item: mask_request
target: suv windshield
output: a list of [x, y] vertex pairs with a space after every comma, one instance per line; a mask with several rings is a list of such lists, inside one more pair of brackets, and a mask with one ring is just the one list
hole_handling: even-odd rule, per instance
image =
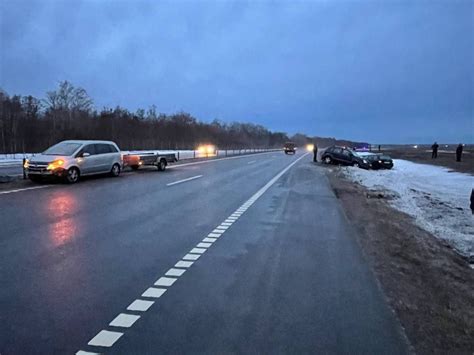
[[59, 143], [49, 148], [44, 152], [43, 151], [43, 155], [57, 155], [70, 156], [82, 145], [78, 143]]

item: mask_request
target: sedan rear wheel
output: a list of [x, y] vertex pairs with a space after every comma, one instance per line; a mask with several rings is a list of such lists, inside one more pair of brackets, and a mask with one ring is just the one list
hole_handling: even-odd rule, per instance
[[330, 164], [332, 161], [331, 157], [327, 156], [324, 158], [324, 162], [327, 164]]
[[353, 166], [357, 168], [360, 168], [360, 166], [358, 162], [354, 162], [356, 163], [353, 163]]

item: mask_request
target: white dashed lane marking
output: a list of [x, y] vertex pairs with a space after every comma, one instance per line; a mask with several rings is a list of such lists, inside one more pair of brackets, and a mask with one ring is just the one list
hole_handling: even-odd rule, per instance
[[181, 259], [186, 260], [190, 260], [194, 261], [198, 259], [199, 259], [200, 255], [192, 254], [187, 254]]
[[175, 267], [179, 267], [188, 268], [194, 263], [191, 261], [180, 261], [175, 264]]
[[172, 286], [177, 279], [176, 278], [164, 277], [160, 277], [155, 283], [156, 286], [163, 286], [167, 287]]
[[162, 296], [166, 291], [166, 289], [161, 288], [149, 287], [142, 295], [142, 297], [154, 298], [158, 298]]
[[[199, 257], [219, 239], [232, 224], [236, 222], [243, 213], [256, 201], [285, 173], [300, 160], [305, 157], [308, 153], [294, 161], [274, 177], [233, 213], [222, 223], [211, 232], [188, 253], [170, 269], [154, 283], [154, 287], [150, 287], [142, 293], [141, 297], [158, 299], [171, 287]], [[101, 330], [98, 334], [89, 341], [88, 346], [106, 347], [110, 347], [124, 334], [121, 332], [112, 331], [106, 330]], [[141, 316], [125, 313], [120, 313], [116, 318], [109, 323], [110, 327], [130, 328]], [[153, 305], [155, 301], [136, 299], [127, 308], [128, 311], [145, 312]], [[96, 353], [80, 350], [75, 355], [90, 355]], [[202, 176], [198, 176], [173, 183], [173, 184], [188, 181]]]
[[167, 271], [165, 275], [167, 276], [171, 276], [176, 277], [182, 276], [186, 270], [182, 269], [173, 268]]
[[88, 345], [105, 347], [109, 347], [113, 345], [123, 334], [124, 333], [111, 331], [103, 330], [102, 329], [95, 337], [89, 341]]
[[153, 305], [154, 301], [150, 301], [137, 299], [138, 300], [133, 301], [127, 308], [127, 310], [134, 311], [139, 311], [143, 312], [146, 311]]
[[166, 186], [173, 186], [182, 183], [197, 179], [202, 177], [204, 175], [197, 175], [192, 177], [180, 180], [170, 183], [166, 184]]
[[47, 188], [52, 186], [54, 185], [44, 185], [40, 186], [37, 186], [25, 188], [12, 190], [4, 191], [0, 191], [0, 195], [5, 194], [15, 193], [25, 191], [38, 189]]
[[137, 315], [127, 314], [121, 313], [109, 324], [110, 326], [119, 327], [129, 328], [130, 327], [141, 317]]
[[208, 248], [213, 244], [211, 243], [202, 242], [196, 245], [198, 246], [196, 247], [201, 248]]

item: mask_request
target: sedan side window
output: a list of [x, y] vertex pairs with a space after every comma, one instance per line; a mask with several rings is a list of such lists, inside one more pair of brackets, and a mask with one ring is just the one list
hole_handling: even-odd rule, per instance
[[352, 155], [352, 153], [351, 152], [347, 150], [343, 150], [342, 153], [345, 157], [351, 157]]

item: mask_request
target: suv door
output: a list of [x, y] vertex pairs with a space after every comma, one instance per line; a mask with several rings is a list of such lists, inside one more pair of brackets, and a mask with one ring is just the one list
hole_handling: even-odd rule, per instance
[[98, 171], [101, 172], [109, 172], [111, 169], [113, 164], [114, 156], [112, 153], [111, 149], [109, 144], [101, 143], [97, 144], [95, 144], [96, 153], [98, 154], [98, 162], [99, 166]]
[[353, 163], [353, 153], [350, 151], [346, 149], [342, 149], [341, 156], [341, 162], [346, 165], [352, 165]]
[[331, 155], [332, 159], [337, 162], [342, 162], [342, 148], [334, 147], [332, 150]]
[[[98, 157], [96, 153], [95, 144], [87, 144], [82, 148], [76, 156], [81, 159], [78, 163], [82, 175], [92, 174], [97, 173], [98, 169]], [[84, 157], [83, 154], [86, 153], [91, 155]]]

